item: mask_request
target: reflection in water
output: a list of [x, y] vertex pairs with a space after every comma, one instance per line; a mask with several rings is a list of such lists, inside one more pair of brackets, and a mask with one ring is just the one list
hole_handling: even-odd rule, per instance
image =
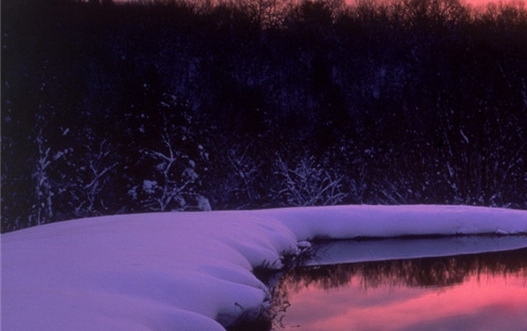
[[274, 330], [325, 330], [329, 331], [344, 330], [527, 330], [527, 248], [511, 251], [432, 258], [425, 258], [305, 267], [296, 268], [285, 275], [275, 289], [275, 317]]

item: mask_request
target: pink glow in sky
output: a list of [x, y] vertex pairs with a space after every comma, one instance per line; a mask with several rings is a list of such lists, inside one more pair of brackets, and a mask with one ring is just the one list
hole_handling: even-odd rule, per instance
[[311, 285], [298, 293], [289, 292], [290, 306], [283, 321], [292, 330], [305, 331], [326, 330], [337, 331], [360, 330], [454, 330], [524, 330], [527, 323], [527, 278], [519, 276], [509, 275], [504, 277], [496, 276], [473, 276], [462, 284], [450, 287], [436, 288], [384, 287], [364, 289], [360, 284], [360, 277], [353, 277], [350, 285], [336, 289], [324, 290]]
[[[494, 3], [498, 4], [501, 3], [505, 4], [510, 3], [518, 3], [521, 1], [517, 0], [460, 0], [462, 4], [469, 4], [473, 6], [479, 7], [480, 6], [484, 6], [489, 3]], [[354, 4], [359, 0], [346, 0], [346, 3], [350, 4]], [[388, 1], [399, 1], [397, 0], [385, 0]], [[385, 1], [383, 0], [376, 0], [379, 1]]]

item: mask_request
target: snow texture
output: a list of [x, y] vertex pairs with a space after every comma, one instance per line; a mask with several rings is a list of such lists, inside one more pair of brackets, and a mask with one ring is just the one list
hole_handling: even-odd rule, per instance
[[286, 253], [293, 253], [309, 244], [304, 241], [318, 238], [395, 237], [404, 235], [509, 234], [527, 233], [527, 211], [458, 206], [352, 206], [289, 208], [251, 211], [229, 211], [182, 213], [155, 213], [99, 217], [45, 225], [2, 235], [2, 331], [48, 330], [127, 330], [225, 330], [219, 321], [226, 325], [245, 310], [261, 307], [269, 298], [268, 289], [252, 273], [253, 268], [263, 265], [274, 268], [281, 268], [280, 256]]

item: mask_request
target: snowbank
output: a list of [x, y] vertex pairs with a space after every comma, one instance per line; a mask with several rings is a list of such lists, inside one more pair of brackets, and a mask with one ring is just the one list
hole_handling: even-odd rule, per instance
[[259, 307], [268, 297], [268, 290], [252, 273], [252, 268], [263, 265], [280, 268], [280, 256], [285, 252], [295, 252], [299, 241], [316, 238], [389, 237], [407, 235], [499, 233], [504, 234], [527, 233], [527, 211], [466, 207], [437, 206], [343, 206], [197, 213], [167, 213], [124, 215], [86, 219], [51, 224], [2, 235], [2, 331], [59, 330], [224, 330], [218, 321], [227, 323], [244, 310]]
[[527, 211], [495, 208], [460, 206], [426, 205], [403, 205], [395, 206], [354, 205], [348, 206], [290, 208], [259, 211], [266, 215], [279, 219], [291, 229], [300, 239], [325, 238], [340, 239], [362, 237], [387, 237], [410, 236], [446, 235], [469, 234], [515, 234], [527, 232]]

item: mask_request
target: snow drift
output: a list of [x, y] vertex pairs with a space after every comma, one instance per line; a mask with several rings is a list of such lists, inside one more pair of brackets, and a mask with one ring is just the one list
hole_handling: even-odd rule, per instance
[[156, 213], [99, 217], [51, 224], [2, 235], [2, 331], [57, 330], [225, 330], [222, 324], [227, 324], [246, 310], [261, 307], [269, 297], [268, 289], [252, 273], [253, 268], [263, 265], [273, 268], [281, 268], [281, 254], [297, 252], [297, 242], [318, 238], [394, 237], [410, 235], [505, 234], [527, 233], [527, 211], [458, 206], [340, 206], [275, 209], [252, 211], [228, 211], [185, 213]]

